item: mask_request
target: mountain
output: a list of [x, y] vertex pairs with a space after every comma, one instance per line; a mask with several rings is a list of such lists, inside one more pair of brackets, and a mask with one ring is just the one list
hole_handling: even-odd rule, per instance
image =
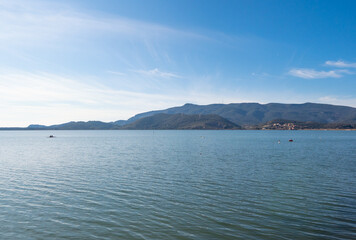
[[98, 130], [139, 129], [241, 129], [241, 127], [217, 115], [199, 115], [171, 114], [157, 114], [152, 116], [140, 118], [130, 124], [119, 126], [118, 124], [101, 122], [99, 121], [94, 121], [82, 122], [84, 121], [74, 122], [74, 121], [62, 124], [48, 126], [40, 125], [30, 125], [22, 130]]
[[356, 108], [351, 107], [312, 103], [296, 104], [291, 104], [271, 103], [267, 104], [251, 103], [233, 103], [229, 104], [218, 104], [204, 105], [186, 104], [182, 106], [170, 108], [162, 110], [152, 111], [138, 114], [127, 120], [122, 120], [107, 123], [98, 121], [81, 122], [70, 122], [57, 125], [47, 126], [34, 124], [30, 125], [26, 128], [0, 128], [0, 130], [104, 130], [127, 129], [241, 129], [241, 126], [246, 129], [356, 129]]
[[128, 124], [144, 117], [152, 116], [159, 113], [172, 114], [182, 113], [185, 114], [216, 114], [236, 124], [244, 126], [249, 125], [256, 125], [277, 119], [287, 119], [295, 121], [325, 123], [356, 123], [356, 108], [324, 104], [311, 103], [297, 104], [291, 104], [271, 103], [267, 104], [251, 103], [232, 103], [230, 104], [218, 104], [204, 105], [186, 104], [182, 106], [170, 108], [164, 110], [152, 111], [138, 114], [124, 122], [121, 119], [120, 124]]
[[33, 130], [102, 130], [117, 129], [120, 128], [116, 125], [112, 123], [108, 123], [97, 121], [90, 121], [86, 122], [80, 121], [76, 122], [72, 121], [67, 123], [55, 125], [48, 126], [38, 125], [29, 125], [26, 129]]
[[241, 129], [241, 127], [225, 119], [220, 116], [211, 114], [209, 115], [201, 115], [171, 114], [167, 114], [161, 113], [156, 115], [141, 118], [133, 122], [122, 127], [121, 129], [139, 129], [143, 130], [150, 129], [207, 129]]

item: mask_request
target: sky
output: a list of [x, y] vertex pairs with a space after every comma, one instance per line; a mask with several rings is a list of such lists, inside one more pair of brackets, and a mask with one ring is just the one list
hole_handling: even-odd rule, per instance
[[138, 113], [178, 106], [188, 103], [200, 104], [253, 102], [266, 103], [276, 102], [285, 103], [315, 102], [356, 107], [356, 1], [270, 0], [230, 0], [181, 0], [177, 1], [157, 0], [10, 0], [0, 0], [0, 127], [24, 127], [30, 124], [41, 124], [48, 125], [74, 121], [98, 120], [107, 122], [127, 119]]

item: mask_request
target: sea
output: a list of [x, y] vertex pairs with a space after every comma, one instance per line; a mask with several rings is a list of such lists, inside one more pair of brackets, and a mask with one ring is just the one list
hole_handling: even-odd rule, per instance
[[0, 131], [0, 239], [30, 240], [39, 239], [213, 239], [356, 239], [356, 131], [307, 131], [187, 130], [154, 130], [138, 131], [109, 130], [105, 131]]

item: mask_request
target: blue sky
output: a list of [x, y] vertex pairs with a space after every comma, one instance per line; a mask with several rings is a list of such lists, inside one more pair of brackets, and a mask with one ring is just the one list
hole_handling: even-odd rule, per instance
[[0, 0], [0, 105], [1, 113], [0, 126], [26, 126], [31, 123], [46, 124], [55, 124], [69, 121], [90, 120], [113, 121], [128, 118], [141, 112], [191, 103], [202, 104], [242, 102], [252, 102], [267, 103], [271, 102], [294, 103], [314, 102], [356, 106], [356, 32], [356, 1], [223, 1], [194, 1], [190, 0], [168, 1], [73, 0], [52, 1], [28, 0]]

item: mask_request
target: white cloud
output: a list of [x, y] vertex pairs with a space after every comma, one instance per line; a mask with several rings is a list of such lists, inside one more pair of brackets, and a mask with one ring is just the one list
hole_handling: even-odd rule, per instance
[[348, 63], [341, 60], [337, 60], [339, 61], [326, 61], [326, 63], [325, 64], [329, 66], [344, 68], [356, 68], [356, 63]]
[[339, 78], [343, 76], [342, 73], [349, 73], [349, 72], [345, 70], [341, 70], [321, 71], [317, 71], [313, 69], [299, 68], [301, 69], [291, 69], [289, 72], [290, 75], [301, 78], [310, 79], [329, 78]]
[[182, 77], [178, 75], [170, 72], [165, 72], [158, 70], [160, 69], [154, 68], [156, 69], [148, 70], [133, 70], [133, 72], [134, 72], [148, 76], [156, 77], [169, 78], [180, 78]]

